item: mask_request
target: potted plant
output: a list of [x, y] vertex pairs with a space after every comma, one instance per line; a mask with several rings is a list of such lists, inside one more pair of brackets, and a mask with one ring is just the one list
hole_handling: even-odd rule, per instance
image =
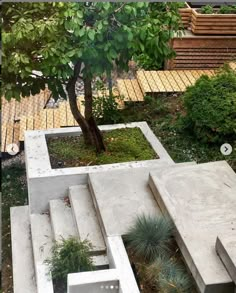
[[188, 29], [190, 25], [191, 21], [192, 9], [188, 4], [187, 2], [181, 2], [177, 5], [179, 5], [179, 13], [181, 17], [182, 23], [185, 29]]
[[234, 5], [231, 6], [225, 5], [220, 6], [220, 8], [215, 8], [211, 5], [205, 5], [200, 8], [192, 9], [191, 29], [194, 34], [203, 34], [226, 35], [236, 35], [236, 6]]

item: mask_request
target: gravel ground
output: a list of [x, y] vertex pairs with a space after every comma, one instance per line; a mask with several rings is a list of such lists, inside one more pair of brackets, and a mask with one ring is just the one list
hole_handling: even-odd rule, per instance
[[10, 166], [15, 163], [17, 163], [24, 164], [25, 162], [25, 158], [24, 151], [21, 151], [21, 152], [14, 156], [12, 156], [6, 159], [2, 159], [2, 168], [9, 166]]

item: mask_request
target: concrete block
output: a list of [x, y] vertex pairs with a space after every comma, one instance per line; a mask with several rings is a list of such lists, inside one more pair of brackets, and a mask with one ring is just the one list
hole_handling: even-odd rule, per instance
[[50, 213], [52, 228], [54, 240], [59, 241], [63, 239], [67, 239], [71, 237], [79, 238], [78, 232], [72, 213], [71, 207], [67, 205], [64, 201], [65, 200], [51, 200], [49, 206], [50, 204]]
[[162, 170], [151, 172], [149, 183], [157, 201], [163, 213], [167, 213], [174, 223], [176, 228], [176, 239], [181, 251], [190, 270], [198, 286], [199, 292], [216, 293], [220, 293], [225, 292], [230, 293], [234, 293], [234, 285], [230, 277], [215, 251], [215, 244], [216, 238], [219, 233], [226, 233], [236, 228], [236, 175], [226, 162], [222, 161], [190, 166], [178, 166], [166, 168]]
[[78, 127], [74, 127], [48, 130], [26, 131], [25, 134], [25, 148], [26, 164], [29, 198], [31, 213], [41, 213], [47, 211], [49, 201], [53, 199], [59, 199], [65, 197], [69, 186], [83, 184], [87, 184], [87, 175], [90, 173], [97, 173], [103, 171], [130, 169], [151, 166], [158, 161], [161, 161], [169, 163], [174, 163], [160, 142], [156, 137], [148, 126], [146, 122], [137, 122], [133, 123], [98, 126], [101, 130], [106, 131], [115, 129], [139, 127], [150, 144], [159, 157], [157, 160], [152, 160], [133, 162], [110, 164], [105, 165], [80, 167], [57, 169], [52, 169], [50, 162], [46, 140], [46, 137], [81, 135], [81, 129]]
[[19, 207], [12, 207], [10, 211], [11, 215], [11, 233], [12, 253], [13, 275], [13, 279], [14, 293], [36, 293], [37, 291], [36, 285], [34, 264], [33, 257], [33, 251], [30, 231], [29, 206], [21, 206]]
[[104, 292], [113, 293], [118, 293], [119, 291], [119, 276], [117, 270], [113, 269], [108, 270], [77, 273], [71, 274], [68, 275], [67, 286], [67, 293], [100, 293]]
[[71, 186], [69, 189], [69, 194], [71, 205], [79, 233], [80, 239], [83, 240], [87, 239], [92, 242], [93, 248], [93, 254], [97, 255], [105, 253], [106, 249], [105, 241], [104, 240], [93, 203], [90, 192], [87, 185], [81, 185], [77, 186]]
[[236, 231], [232, 230], [230, 234], [226, 235], [218, 235], [216, 242], [216, 250], [219, 256], [222, 261], [228, 272], [235, 284], [236, 284]]

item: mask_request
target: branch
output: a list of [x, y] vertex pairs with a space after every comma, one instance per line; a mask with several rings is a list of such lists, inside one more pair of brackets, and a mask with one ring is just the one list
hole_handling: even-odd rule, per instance
[[123, 3], [120, 7], [115, 10], [114, 13], [116, 13], [120, 11], [127, 3]]

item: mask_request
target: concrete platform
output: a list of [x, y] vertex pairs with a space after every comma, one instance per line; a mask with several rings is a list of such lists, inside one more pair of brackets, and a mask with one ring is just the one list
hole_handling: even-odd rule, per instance
[[13, 273], [13, 279], [14, 293], [37, 293], [35, 275], [33, 255], [33, 251], [31, 239], [30, 225], [29, 214], [29, 206], [11, 207], [11, 231], [12, 251]]
[[216, 250], [219, 256], [222, 261], [228, 272], [235, 284], [236, 284], [236, 231], [234, 230], [228, 235], [218, 235], [216, 242]]
[[56, 241], [60, 241], [63, 239], [67, 239], [70, 237], [75, 237], [79, 238], [78, 230], [77, 229], [72, 213], [71, 207], [70, 207], [62, 200], [51, 200], [49, 204], [50, 208], [50, 212], [51, 222], [52, 226], [53, 236]]
[[141, 214], [159, 215], [161, 213], [150, 188], [148, 185], [148, 178], [150, 170], [162, 169], [169, 165], [175, 166], [174, 164], [158, 161], [148, 168], [136, 168], [125, 170], [116, 170], [108, 172], [102, 172], [95, 174], [89, 174], [89, 184], [94, 203], [104, 235], [109, 236], [123, 235], [126, 234], [136, 217]]
[[236, 228], [236, 175], [227, 163], [223, 161], [196, 165], [194, 166], [184, 166], [172, 168], [151, 172], [149, 182], [158, 203], [162, 211], [167, 212], [172, 219], [176, 227], [176, 239], [188, 266], [192, 273], [200, 292], [209, 293], [220, 293], [225, 292], [230, 293], [234, 293], [234, 285], [231, 278], [216, 253], [215, 248], [216, 235], [228, 233]]
[[94, 255], [104, 254], [106, 251], [106, 246], [97, 217], [96, 213], [91, 196], [90, 192], [87, 185], [80, 185], [76, 186], [71, 186], [69, 189], [69, 194], [71, 205], [79, 233], [80, 240], [88, 239], [92, 244], [94, 246], [93, 251]]

